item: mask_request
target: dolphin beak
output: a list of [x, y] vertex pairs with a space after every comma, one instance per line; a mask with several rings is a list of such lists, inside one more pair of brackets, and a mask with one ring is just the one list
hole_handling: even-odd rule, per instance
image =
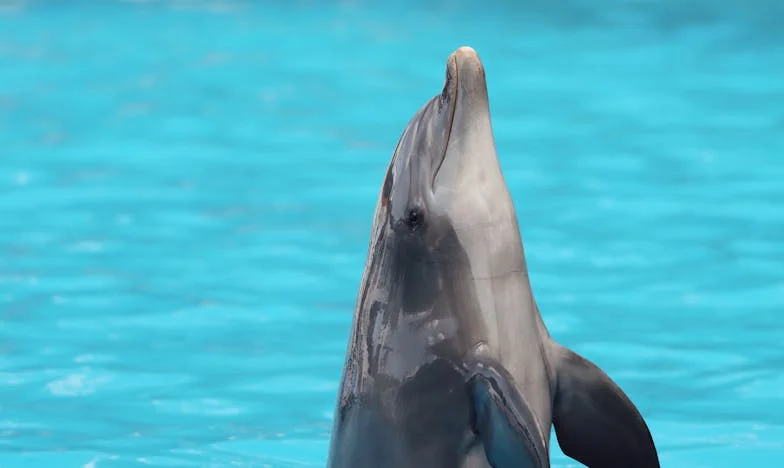
[[448, 71], [453, 71], [455, 75], [455, 80], [458, 85], [457, 93], [459, 98], [474, 100], [483, 98], [486, 103], [487, 90], [484, 67], [478, 55], [474, 49], [468, 46], [464, 46], [459, 48], [450, 55], [447, 66]]
[[[489, 102], [484, 67], [477, 53], [472, 47], [462, 46], [449, 55], [446, 65], [446, 79], [441, 98], [446, 102], [449, 114], [446, 121], [447, 128], [446, 139], [441, 160], [433, 174], [433, 188], [437, 186], [437, 180], [445, 165], [450, 165], [454, 168], [466, 165], [468, 161], [455, 162], [455, 164], [449, 164], [450, 153], [455, 153], [454, 157], [466, 152], [465, 139], [480, 133], [484, 130], [483, 120], [489, 120]], [[452, 169], [449, 176], [445, 178], [453, 180], [456, 175]], [[457, 149], [452, 147], [456, 145], [463, 148]]]

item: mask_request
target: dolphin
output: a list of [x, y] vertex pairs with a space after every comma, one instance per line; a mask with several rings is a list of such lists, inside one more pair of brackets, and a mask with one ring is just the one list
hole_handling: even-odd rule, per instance
[[516, 213], [498, 161], [491, 122], [485, 72], [477, 52], [465, 46], [454, 51], [447, 60], [444, 90], [424, 105], [408, 123], [389, 163], [376, 207], [366, 265], [359, 290], [334, 417], [328, 468], [536, 468], [549, 467], [549, 439], [552, 424], [563, 453], [591, 468], [659, 468], [656, 447], [644, 419], [625, 393], [596, 365], [551, 339], [532, 294]]

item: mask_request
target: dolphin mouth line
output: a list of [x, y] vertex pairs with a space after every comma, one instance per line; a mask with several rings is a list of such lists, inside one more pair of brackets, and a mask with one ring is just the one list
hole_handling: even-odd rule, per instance
[[432, 176], [431, 187], [435, 188], [435, 181], [446, 158], [446, 156], [449, 146], [456, 110], [458, 104], [459, 88], [459, 75], [456, 57], [452, 57], [451, 60], [454, 66], [454, 100], [451, 107], [451, 114], [449, 120], [447, 133], [443, 151], [440, 161]]

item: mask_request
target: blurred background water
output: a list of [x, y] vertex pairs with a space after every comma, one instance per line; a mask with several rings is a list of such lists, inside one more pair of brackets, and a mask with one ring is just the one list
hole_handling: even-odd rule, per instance
[[[333, 408], [376, 198], [388, 160], [409, 117], [442, 86], [446, 56], [459, 45], [473, 45], [485, 61], [499, 156], [517, 207], [534, 288], [546, 323], [557, 340], [594, 360], [620, 383], [646, 416], [666, 467], [782, 466], [784, 462], [784, 181], [784, 10], [780, 1], [509, 1], [285, 2], [32, 2], [0, 0], [0, 467], [249, 466], [298, 467], [325, 465]], [[552, 442], [553, 466], [576, 466]]]

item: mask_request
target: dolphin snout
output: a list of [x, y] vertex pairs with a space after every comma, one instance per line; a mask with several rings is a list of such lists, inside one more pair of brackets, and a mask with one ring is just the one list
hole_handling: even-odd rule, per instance
[[481, 59], [475, 50], [468, 46], [462, 46], [456, 50], [450, 55], [447, 65], [448, 75], [452, 70], [459, 87], [458, 94], [462, 94], [469, 102], [476, 101], [482, 102], [486, 100], [487, 88], [484, 68]]
[[468, 60], [472, 60], [477, 63], [478, 63], [481, 68], [481, 64], [477, 53], [472, 47], [468, 46], [461, 46], [450, 55], [449, 60], [454, 61], [458, 63], [464, 62]]

